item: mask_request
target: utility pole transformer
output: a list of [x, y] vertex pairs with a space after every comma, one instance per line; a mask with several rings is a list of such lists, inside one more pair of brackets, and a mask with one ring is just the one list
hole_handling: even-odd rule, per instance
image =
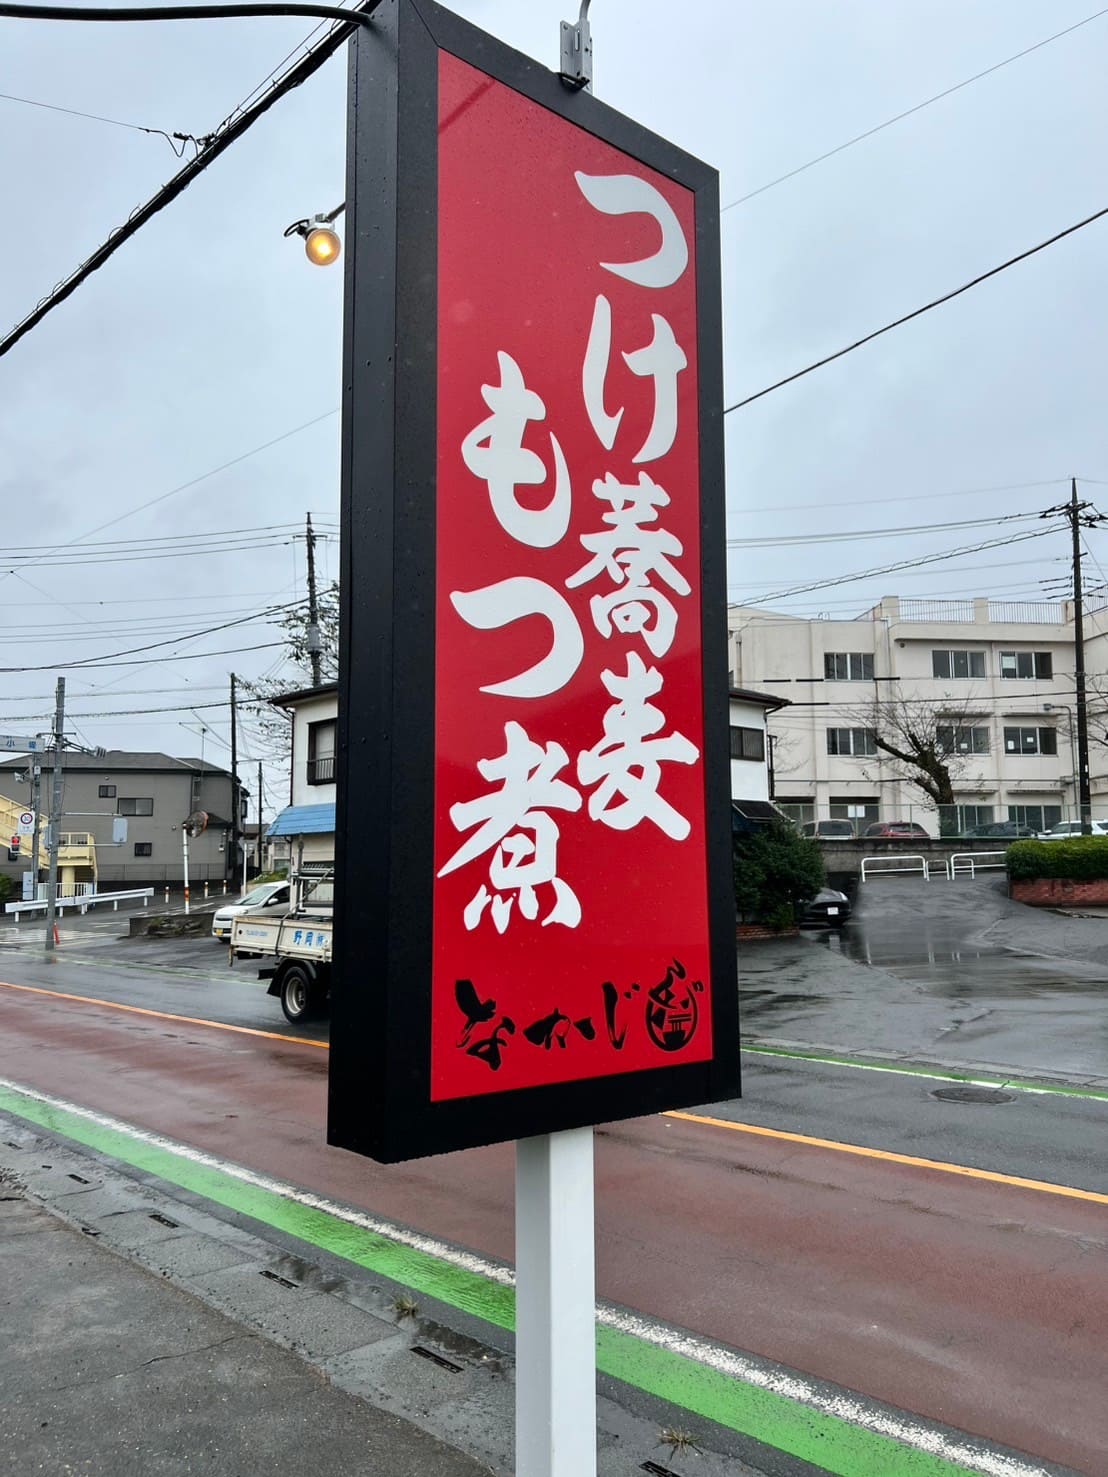
[[1076, 477], [1071, 482], [1071, 497], [1067, 512], [1071, 525], [1072, 541], [1075, 669], [1077, 752], [1078, 771], [1077, 780], [1079, 815], [1082, 834], [1091, 833], [1091, 804], [1083, 624], [1082, 560], [1081, 552], [1080, 515], [1085, 505], [1078, 502]]
[[54, 761], [51, 810], [49, 827], [47, 903], [44, 948], [48, 955], [54, 948], [58, 878], [58, 858], [63, 807], [64, 706], [65, 702], [65, 679], [60, 677], [57, 681], [54, 731]]

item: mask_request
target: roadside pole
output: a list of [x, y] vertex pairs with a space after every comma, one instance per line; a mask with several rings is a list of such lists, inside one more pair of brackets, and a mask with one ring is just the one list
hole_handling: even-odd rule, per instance
[[189, 890], [188, 851], [188, 829], [186, 821], [182, 826], [183, 864], [183, 876], [184, 910], [187, 915], [190, 911]]
[[65, 678], [57, 678], [54, 730], [54, 762], [51, 813], [49, 826], [47, 902], [44, 950], [49, 955], [55, 946], [55, 936], [58, 875], [58, 857], [63, 806], [64, 711], [65, 699]]
[[31, 773], [30, 806], [34, 815], [34, 826], [31, 851], [31, 864], [32, 886], [29, 900], [37, 900], [37, 890], [39, 879], [39, 850], [41, 835], [40, 807], [41, 803], [41, 757], [37, 752], [30, 755]]
[[263, 855], [262, 824], [263, 784], [263, 771], [262, 762], [259, 760], [257, 768], [257, 815], [256, 848], [255, 856], [257, 872], [260, 876], [262, 871]]
[[583, 1127], [516, 1141], [516, 1397], [516, 1477], [596, 1477], [596, 1385], [594, 1177], [593, 1128]]

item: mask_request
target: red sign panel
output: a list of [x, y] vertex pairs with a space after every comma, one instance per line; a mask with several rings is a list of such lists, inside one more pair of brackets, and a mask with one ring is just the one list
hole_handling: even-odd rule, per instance
[[703, 994], [709, 976], [700, 597], [697, 341], [693, 192], [455, 57], [442, 52], [439, 65], [437, 607], [432, 1092], [436, 1100], [711, 1058], [712, 1025]]
[[344, 416], [343, 571], [329, 1141], [387, 1161], [734, 1096], [738, 1089], [737, 999], [730, 859], [717, 181], [709, 168], [431, 3], [390, 0], [352, 43]]

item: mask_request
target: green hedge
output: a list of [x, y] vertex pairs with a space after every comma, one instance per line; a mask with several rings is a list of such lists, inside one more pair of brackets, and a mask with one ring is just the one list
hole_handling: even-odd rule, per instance
[[1065, 878], [1075, 880], [1091, 880], [1108, 879], [1108, 836], [1083, 836], [1057, 841], [1021, 840], [1012, 843], [1007, 849], [1008, 876], [1012, 880], [1034, 880], [1040, 878]]
[[733, 837], [733, 858], [736, 904], [740, 920], [763, 925], [778, 930], [790, 927], [796, 922], [796, 905], [810, 900], [825, 883], [825, 868], [820, 846], [814, 839], [802, 836], [793, 827], [781, 825]]
[[6, 875], [0, 875], [0, 904], [7, 902], [11, 897], [14, 891], [14, 885], [11, 878]]

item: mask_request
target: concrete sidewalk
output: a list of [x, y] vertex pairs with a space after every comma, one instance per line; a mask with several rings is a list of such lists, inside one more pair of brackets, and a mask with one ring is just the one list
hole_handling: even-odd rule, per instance
[[[165, 1477], [207, 1472], [301, 1477], [305, 1469], [361, 1477], [478, 1477], [491, 1471], [407, 1422], [337, 1389], [310, 1365], [134, 1263], [125, 1260], [25, 1198], [17, 1186], [0, 1178], [0, 1445], [6, 1470], [19, 1473]], [[374, 1319], [363, 1313], [344, 1333], [316, 1328], [316, 1337], [335, 1346], [363, 1343]], [[210, 1248], [207, 1260], [218, 1265], [217, 1248]], [[379, 1323], [382, 1336], [394, 1331]]]

